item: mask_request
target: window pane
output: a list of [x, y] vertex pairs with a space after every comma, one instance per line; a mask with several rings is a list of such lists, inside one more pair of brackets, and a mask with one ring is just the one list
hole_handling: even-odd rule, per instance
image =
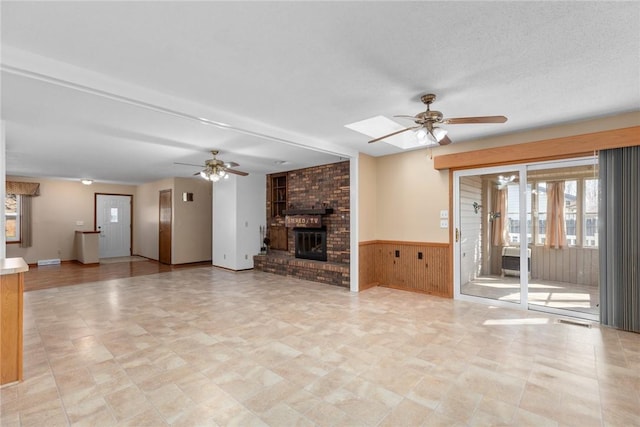
[[7, 242], [8, 241], [17, 239], [17, 222], [15, 217], [7, 217], [6, 220], [6, 224], [5, 229]]
[[565, 221], [567, 244], [574, 247], [577, 243], [577, 229], [576, 225], [577, 215], [577, 180], [571, 180], [569, 181], [565, 181]]
[[546, 230], [547, 208], [547, 187], [545, 182], [539, 182], [537, 185], [538, 213], [538, 241], [535, 243], [542, 245], [545, 243], [546, 237]]
[[16, 242], [20, 240], [20, 218], [18, 214], [20, 210], [20, 199], [17, 195], [11, 194], [7, 194], [5, 198], [5, 236], [7, 242]]
[[598, 179], [586, 179], [584, 185], [585, 183], [585, 212], [590, 213], [598, 213], [598, 196], [599, 198], [598, 189]]
[[113, 208], [113, 206], [110, 210], [110, 222], [113, 223], [118, 223], [118, 208]]
[[5, 200], [5, 214], [16, 214], [17, 212], [17, 196], [12, 194], [7, 194]]
[[583, 245], [586, 247], [598, 247], [598, 241], [598, 179], [586, 179], [584, 182], [584, 208], [585, 212], [584, 217], [584, 240]]
[[520, 229], [519, 206], [519, 184], [515, 183], [507, 185], [507, 203], [508, 219], [507, 217], [508, 225], [509, 243], [518, 243], [520, 240]]

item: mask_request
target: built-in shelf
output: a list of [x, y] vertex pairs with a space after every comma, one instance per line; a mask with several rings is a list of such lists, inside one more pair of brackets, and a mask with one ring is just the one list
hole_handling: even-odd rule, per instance
[[333, 214], [333, 208], [323, 208], [321, 209], [289, 209], [282, 212], [285, 215], [318, 215]]

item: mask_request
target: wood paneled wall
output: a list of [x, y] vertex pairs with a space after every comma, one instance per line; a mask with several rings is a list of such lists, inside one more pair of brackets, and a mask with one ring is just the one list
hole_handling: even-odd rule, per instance
[[451, 262], [450, 257], [450, 245], [445, 243], [423, 243], [391, 241], [360, 242], [359, 288], [363, 290], [377, 285], [447, 297], [453, 297], [453, 288], [450, 273]]
[[531, 246], [532, 252], [531, 268], [532, 277], [537, 279], [580, 284], [597, 286], [599, 282], [599, 250], [594, 248], [569, 247], [562, 249], [556, 249], [546, 248], [542, 246]]

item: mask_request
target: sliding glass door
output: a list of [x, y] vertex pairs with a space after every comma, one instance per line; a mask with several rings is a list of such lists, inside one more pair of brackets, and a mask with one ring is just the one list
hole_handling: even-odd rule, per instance
[[586, 161], [533, 165], [527, 167], [527, 175], [531, 191], [532, 210], [534, 218], [532, 230], [532, 241], [530, 245], [532, 252], [532, 279], [528, 286], [528, 301], [531, 307], [536, 309], [559, 310], [568, 311], [571, 315], [597, 320], [599, 316], [599, 261], [598, 238], [598, 168], [593, 158]]
[[597, 228], [598, 194], [597, 167], [592, 158], [568, 161], [458, 171], [454, 173], [454, 264], [455, 298], [474, 300], [500, 305], [541, 310], [597, 320], [599, 311]]
[[482, 298], [512, 304], [521, 304], [520, 268], [518, 247], [521, 237], [519, 184], [521, 180], [519, 170], [515, 169], [493, 168], [461, 174], [458, 179], [458, 204], [454, 214], [457, 223], [454, 231], [456, 240], [459, 280], [459, 295]]

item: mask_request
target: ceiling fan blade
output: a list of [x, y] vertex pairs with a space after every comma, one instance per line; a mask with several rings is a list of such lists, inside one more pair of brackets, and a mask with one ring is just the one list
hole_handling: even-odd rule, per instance
[[507, 118], [504, 116], [481, 116], [477, 117], [472, 117], [452, 118], [446, 119], [441, 122], [444, 124], [468, 124], [491, 123], [503, 123], [507, 121]]
[[225, 169], [226, 172], [229, 173], [241, 176], [246, 176], [249, 174], [247, 173], [242, 171], [231, 169]]
[[224, 166], [228, 168], [232, 167], [236, 167], [240, 165], [239, 164], [235, 162], [226, 162], [225, 161]]
[[407, 128], [382, 136], [372, 140], [368, 141], [368, 143], [371, 143], [379, 141], [398, 134], [411, 130], [413, 130], [418, 128], [421, 126], [415, 126]]
[[200, 165], [185, 163], [178, 162], [174, 162], [173, 164], [180, 165], [191, 166], [198, 167], [202, 168], [206, 166], [203, 165]]
[[447, 136], [446, 135], [439, 141], [439, 145], [443, 146], [444, 145], [448, 145], [452, 143], [451, 139]]

